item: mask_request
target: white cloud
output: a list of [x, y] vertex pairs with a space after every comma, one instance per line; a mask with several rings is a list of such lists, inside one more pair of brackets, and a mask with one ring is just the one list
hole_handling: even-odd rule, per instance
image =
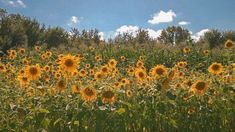
[[1, 0], [1, 2], [9, 6], [14, 7], [19, 7], [26, 8], [26, 4], [21, 0], [15, 0], [17, 1], [9, 0]]
[[[197, 41], [195, 42], [199, 41], [200, 37], [203, 37], [206, 32], [211, 31], [208, 29], [202, 29], [202, 30], [196, 33], [191, 36], [192, 38], [193, 40], [194, 38], [194, 41]], [[192, 35], [192, 32], [191, 33]]]
[[25, 3], [21, 0], [17, 0], [16, 3], [19, 3], [17, 4], [24, 8], [26, 7]]
[[98, 35], [100, 35], [100, 40], [104, 40], [104, 32], [99, 32]]
[[182, 26], [187, 25], [191, 24], [189, 23], [191, 22], [184, 21], [180, 21], [178, 24]]
[[67, 24], [67, 25], [72, 27], [73, 26], [74, 26], [80, 22], [81, 19], [82, 21], [83, 17], [81, 17], [79, 18], [75, 16], [71, 16]]
[[[125, 33], [130, 33], [135, 37], [137, 33], [137, 32], [140, 28], [137, 26], [128, 25], [128, 26], [126, 25], [124, 25], [122, 26], [117, 29], [116, 30], [115, 34], [114, 36], [118, 35], [120, 32], [120, 34]], [[156, 31], [152, 29], [146, 28], [148, 29], [143, 29], [149, 32], [148, 33], [148, 34], [150, 38], [154, 39], [158, 38], [161, 34], [162, 30], [158, 30]]]
[[161, 10], [160, 12], [155, 13], [152, 19], [148, 20], [148, 23], [153, 24], [165, 23], [172, 22], [174, 17], [176, 17], [175, 11], [174, 13], [172, 10], [170, 10], [166, 12], [165, 12]]
[[136, 32], [138, 31], [139, 27], [130, 25], [129, 26], [125, 25], [122, 26], [117, 29], [116, 30], [115, 36], [116, 34], [117, 36], [120, 32], [120, 34], [126, 33], [130, 33], [134, 36], [136, 36]]
[[152, 29], [148, 29], [150, 28], [146, 29], [148, 32], [149, 37], [155, 39], [157, 39], [161, 34], [162, 30], [158, 30], [156, 31]]

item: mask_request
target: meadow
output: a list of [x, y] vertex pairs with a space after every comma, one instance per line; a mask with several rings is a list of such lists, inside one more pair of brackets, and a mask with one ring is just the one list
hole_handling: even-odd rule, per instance
[[235, 44], [231, 41], [227, 41], [222, 47], [211, 50], [205, 47], [196, 45], [176, 46], [165, 46], [160, 44], [144, 45], [112, 45], [104, 44], [79, 47], [76, 49], [65, 48], [55, 49], [48, 49], [44, 46], [36, 46], [31, 49], [21, 47], [9, 50], [6, 56], [1, 57], [0, 66], [0, 131], [59, 131], [96, 131], [100, 132], [105, 131], [115, 131], [120, 132], [129, 131], [142, 132], [159, 131], [190, 131], [200, 132], [215, 131], [230, 132], [235, 131], [235, 93]]

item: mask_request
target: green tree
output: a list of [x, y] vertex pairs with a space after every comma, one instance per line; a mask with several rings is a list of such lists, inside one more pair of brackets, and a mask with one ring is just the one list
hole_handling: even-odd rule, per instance
[[171, 44], [173, 45], [178, 44], [182, 42], [187, 42], [191, 40], [191, 36], [188, 30], [183, 28], [179, 26], [170, 26], [172, 27], [167, 27], [167, 28], [163, 30], [159, 38], [157, 39], [162, 43], [167, 44]]
[[203, 38], [202, 39], [206, 41], [208, 44], [210, 48], [214, 48], [218, 46], [222, 43], [223, 43], [223, 37], [222, 33], [218, 30], [217, 29], [213, 29], [205, 33]]
[[44, 41], [42, 42], [45, 42], [47, 44], [48, 48], [60, 46], [58, 45], [62, 44], [67, 44], [68, 42], [68, 35], [67, 31], [66, 33], [64, 29], [59, 27], [55, 27], [53, 28], [49, 27], [45, 32], [43, 39], [44, 37]]

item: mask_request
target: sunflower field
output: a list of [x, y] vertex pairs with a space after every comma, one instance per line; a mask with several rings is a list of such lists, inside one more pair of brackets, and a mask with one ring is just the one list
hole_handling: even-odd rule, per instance
[[2, 57], [0, 63], [0, 131], [27, 131], [31, 132], [36, 131], [87, 131], [91, 132], [114, 131], [120, 132], [131, 131], [142, 132], [167, 131], [217, 131], [230, 132], [235, 131], [235, 43], [228, 40], [221, 49], [215, 49], [211, 50], [200, 47], [189, 46], [180, 48], [159, 46], [123, 46], [107, 45], [91, 46], [73, 51], [63, 50], [47, 49], [43, 46], [37, 46], [32, 49], [19, 48], [8, 50], [8, 54]]

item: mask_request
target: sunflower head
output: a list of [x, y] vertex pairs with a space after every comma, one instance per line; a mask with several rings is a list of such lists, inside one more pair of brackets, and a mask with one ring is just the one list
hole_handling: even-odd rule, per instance
[[167, 68], [163, 65], [156, 65], [155, 67], [151, 69], [151, 75], [154, 77], [161, 77], [167, 75]]
[[29, 79], [32, 80], [37, 80], [41, 75], [41, 69], [39, 65], [38, 64], [36, 65], [27, 66], [25, 72]]
[[81, 90], [81, 97], [84, 101], [88, 102], [92, 102], [96, 100], [97, 97], [96, 90], [92, 88], [88, 87], [87, 87]]
[[117, 63], [118, 62], [114, 59], [110, 59], [108, 62], [108, 66], [111, 68], [112, 68], [116, 67]]
[[202, 95], [207, 91], [208, 87], [208, 83], [204, 81], [200, 80], [196, 81], [193, 85], [192, 83], [192, 87], [191, 87], [193, 92], [198, 94]]
[[61, 80], [58, 81], [56, 86], [57, 90], [57, 91], [61, 92], [65, 90], [67, 85], [65, 81], [61, 79]]
[[224, 45], [226, 47], [224, 48], [230, 49], [234, 46], [234, 42], [230, 40], [227, 40]]
[[138, 70], [137, 68], [135, 72], [135, 76], [138, 80], [142, 81], [145, 80], [147, 76], [146, 72], [142, 69], [138, 68]]
[[208, 71], [213, 74], [219, 75], [220, 74], [223, 72], [223, 65], [220, 63], [215, 62], [213, 63], [208, 67]]
[[210, 52], [209, 50], [204, 50], [203, 53], [204, 56], [208, 56]]
[[70, 73], [74, 73], [72, 72], [76, 70], [78, 65], [78, 61], [75, 56], [73, 56], [69, 54], [69, 55], [64, 56], [62, 57], [60, 63], [59, 61], [60, 65], [61, 69], [62, 69], [67, 72]]
[[127, 97], [132, 97], [133, 94], [131, 90], [127, 90], [126, 93]]
[[186, 54], [190, 52], [190, 49], [187, 47], [186, 46], [183, 50], [184, 53]]
[[23, 75], [18, 75], [17, 79], [19, 82], [21, 87], [28, 86], [30, 84], [30, 80], [27, 76]]
[[72, 93], [77, 94], [79, 94], [81, 89], [80, 88], [78, 85], [73, 85], [72, 88]]

